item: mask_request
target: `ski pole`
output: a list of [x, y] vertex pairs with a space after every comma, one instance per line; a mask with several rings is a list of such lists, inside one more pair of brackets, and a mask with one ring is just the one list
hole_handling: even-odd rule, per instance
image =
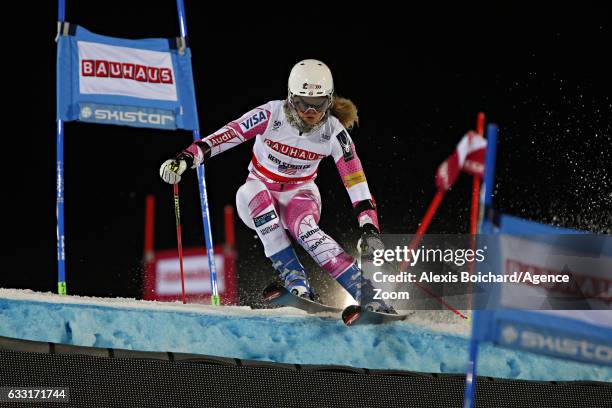
[[173, 185], [174, 201], [175, 215], [176, 221], [177, 239], [179, 259], [181, 280], [182, 292], [182, 298], [183, 304], [186, 304], [186, 299], [184, 279], [183, 258], [182, 247], [181, 228], [180, 217], [179, 198], [179, 194], [178, 183]]

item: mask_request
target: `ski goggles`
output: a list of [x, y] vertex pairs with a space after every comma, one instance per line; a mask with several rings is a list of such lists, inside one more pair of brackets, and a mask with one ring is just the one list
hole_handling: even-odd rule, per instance
[[312, 109], [319, 113], [324, 112], [329, 108], [331, 102], [331, 98], [327, 96], [310, 97], [295, 95], [293, 95], [291, 99], [293, 106], [299, 111], [304, 113], [311, 109]]

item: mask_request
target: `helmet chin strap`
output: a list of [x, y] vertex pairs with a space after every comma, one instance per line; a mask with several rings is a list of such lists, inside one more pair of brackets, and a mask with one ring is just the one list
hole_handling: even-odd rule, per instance
[[290, 101], [290, 95], [285, 101], [284, 105], [284, 109], [285, 115], [288, 121], [291, 125], [295, 127], [302, 133], [307, 133], [317, 129], [321, 127], [328, 120], [329, 114], [330, 109], [328, 108], [323, 116], [319, 122], [313, 125], [310, 125], [303, 120], [299, 115], [296, 109]]

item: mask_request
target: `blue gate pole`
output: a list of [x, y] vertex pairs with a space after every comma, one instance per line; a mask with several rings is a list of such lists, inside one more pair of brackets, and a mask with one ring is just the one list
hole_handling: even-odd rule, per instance
[[[63, 176], [64, 170], [64, 125], [59, 115], [59, 78], [60, 74], [59, 69], [59, 59], [58, 59], [56, 71], [56, 102], [57, 106], [56, 123], [56, 131], [57, 135], [56, 144], [56, 206], [57, 228], [57, 250], [58, 272], [58, 294], [63, 295], [67, 294], [65, 271], [65, 246], [64, 223], [64, 180]], [[58, 34], [61, 36], [59, 24], [65, 20], [65, 0], [58, 0]]]
[[485, 187], [484, 195], [485, 217], [490, 217], [493, 206], [493, 198], [495, 174], [496, 152], [497, 146], [498, 126], [490, 123], [487, 127], [487, 146], [484, 183]]
[[[220, 305], [220, 298], [218, 292], [216, 269], [215, 263], [211, 228], [206, 188], [204, 165], [200, 165], [197, 169], [201, 205], [204, 231], [205, 243], [207, 251], [207, 257], [209, 266], [211, 289], [212, 293], [211, 300], [211, 304], [216, 305]], [[178, 11], [181, 36], [187, 38], [187, 26], [185, 18], [184, 0], [177, 0], [177, 7]], [[200, 140], [199, 130], [193, 130], [193, 140], [196, 141]], [[197, 107], [196, 112], [197, 115]]]
[[[494, 183], [498, 127], [493, 124], [487, 125], [487, 145], [485, 169], [484, 182], [484, 189], [481, 195], [481, 208], [485, 209], [485, 217], [487, 217], [487, 221], [486, 225], [491, 225], [492, 220], [490, 219], [492, 215]], [[477, 368], [477, 361], [479, 342], [479, 327], [478, 329], [479, 314], [479, 310], [473, 310], [472, 315], [472, 321], [471, 338], [469, 348], [469, 359], [466, 374], [464, 401], [463, 408], [473, 408], [475, 403]], [[481, 219], [480, 226], [480, 233], [491, 233], [493, 232], [483, 227], [483, 223]]]

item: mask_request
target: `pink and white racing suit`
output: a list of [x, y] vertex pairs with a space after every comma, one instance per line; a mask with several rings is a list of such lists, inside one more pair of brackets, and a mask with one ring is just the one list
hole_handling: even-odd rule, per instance
[[269, 257], [291, 245], [286, 230], [315, 260], [319, 265], [336, 278], [351, 266], [354, 261], [335, 240], [321, 230], [318, 224], [321, 212], [321, 202], [319, 190], [314, 182], [319, 164], [324, 157], [332, 156], [354, 207], [362, 209], [358, 215], [359, 224], [371, 223], [379, 229], [377, 215], [362, 166], [350, 136], [337, 118], [331, 115], [322, 126], [310, 132], [301, 134], [299, 130], [287, 122], [283, 107], [284, 101], [272, 101], [250, 111], [238, 119], [229, 123], [214, 133], [194, 143], [186, 149], [194, 158], [194, 166], [204, 161], [203, 148], [209, 147], [211, 158], [248, 140], [255, 138], [252, 157], [246, 182], [238, 189], [236, 201], [238, 214], [245, 224], [256, 231], [264, 246], [265, 254]]

